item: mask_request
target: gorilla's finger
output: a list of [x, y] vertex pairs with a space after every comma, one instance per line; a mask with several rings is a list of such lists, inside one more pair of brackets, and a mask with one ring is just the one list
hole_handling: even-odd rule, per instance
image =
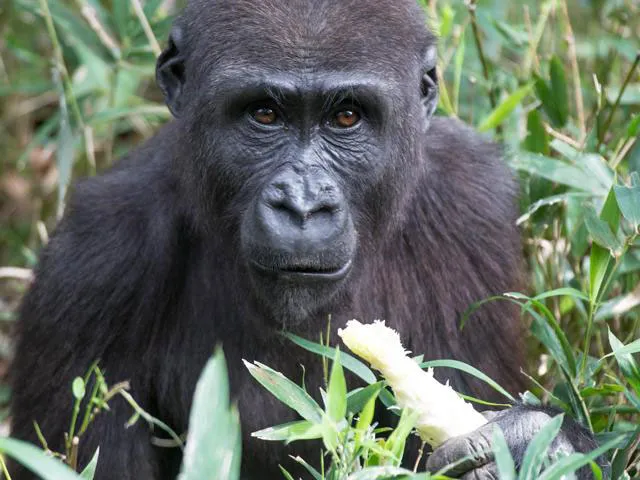
[[448, 475], [462, 475], [472, 470], [483, 466], [493, 461], [493, 453], [491, 445], [491, 428], [482, 427], [468, 435], [456, 437], [450, 439], [435, 450], [427, 460], [427, 470], [431, 472], [437, 472], [451, 465], [452, 467], [444, 472]]
[[495, 462], [490, 463], [477, 469], [474, 469], [460, 477], [463, 480], [497, 480], [499, 477], [497, 469]]

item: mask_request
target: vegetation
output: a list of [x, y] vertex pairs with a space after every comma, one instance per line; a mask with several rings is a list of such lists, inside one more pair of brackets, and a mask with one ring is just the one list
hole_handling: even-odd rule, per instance
[[[521, 225], [528, 276], [527, 289], [485, 301], [507, 301], [519, 304], [530, 331], [530, 364], [524, 373], [532, 380], [524, 400], [554, 404], [592, 429], [608, 452], [613, 480], [640, 477], [640, 368], [636, 354], [640, 351], [640, 21], [640, 4], [634, 0], [549, 0], [514, 2], [495, 0], [422, 0], [440, 36], [440, 114], [457, 116], [505, 145], [508, 161], [521, 180]], [[6, 372], [11, 353], [10, 331], [15, 319], [15, 308], [27, 285], [39, 251], [63, 210], [72, 179], [101, 172], [170, 117], [152, 80], [156, 56], [167, 36], [175, 6], [171, 0], [16, 0], [0, 4], [0, 148], [3, 153], [0, 169], [0, 350], [0, 373]], [[363, 364], [356, 367], [370, 387], [348, 393], [340, 378], [342, 370], [359, 364], [342, 352], [327, 381], [327, 405], [313, 407], [320, 426], [331, 418], [334, 430], [318, 430], [327, 452], [327, 469], [315, 478], [374, 478], [382, 470], [357, 470], [365, 466], [394, 469], [412, 425], [409, 412], [402, 415], [399, 427], [382, 440], [369, 415], [371, 402], [393, 403], [392, 395]], [[36, 461], [38, 451], [2, 438], [0, 449], [25, 461]], [[516, 478], [497, 432], [493, 448], [497, 450], [503, 478]], [[580, 460], [559, 460], [544, 478], [555, 478], [574, 470]], [[335, 360], [335, 349], [295, 338], [295, 342]], [[234, 416], [229, 412], [227, 441], [219, 451], [234, 451]], [[542, 435], [538, 448], [552, 439], [557, 420]], [[536, 464], [517, 478], [535, 478], [541, 465]], [[208, 445], [206, 430], [194, 433], [198, 445]], [[79, 396], [80, 382], [69, 387], [71, 403]], [[267, 367], [253, 365], [252, 374], [273, 375]], [[280, 439], [290, 439], [301, 432], [277, 430]], [[224, 378], [218, 367], [212, 381], [221, 386]], [[0, 399], [6, 403], [11, 391], [2, 386]], [[185, 478], [225, 478], [195, 476], [186, 469]], [[72, 430], [69, 441], [81, 434]], [[444, 361], [433, 366], [452, 365]]]

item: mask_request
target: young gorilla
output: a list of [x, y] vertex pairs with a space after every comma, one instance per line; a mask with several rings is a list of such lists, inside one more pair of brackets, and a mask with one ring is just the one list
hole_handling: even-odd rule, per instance
[[[522, 345], [518, 313], [505, 302], [485, 305], [461, 332], [460, 315], [472, 302], [519, 287], [519, 239], [514, 223], [515, 186], [496, 147], [453, 119], [432, 118], [437, 101], [435, 41], [415, 0], [193, 0], [174, 27], [168, 46], [158, 61], [157, 79], [176, 119], [107, 173], [78, 184], [62, 222], [41, 256], [35, 282], [22, 305], [19, 340], [13, 371], [13, 436], [38, 443], [32, 422], [37, 421], [52, 450], [61, 450], [71, 411], [70, 382], [98, 358], [110, 384], [129, 379], [134, 397], [150, 412], [179, 432], [185, 431], [194, 387], [201, 369], [217, 343], [224, 345], [233, 391], [243, 419], [243, 478], [281, 478], [276, 464], [288, 461], [283, 446], [251, 439], [250, 432], [295, 418], [249, 377], [240, 358], [257, 359], [298, 380], [304, 363], [306, 384], [314, 389], [321, 384], [321, 362], [284, 341], [279, 333], [283, 328], [315, 339], [331, 313], [335, 327], [354, 317], [366, 321], [385, 317], [414, 351], [430, 358], [455, 358], [475, 365], [514, 392], [521, 390]], [[100, 444], [100, 460], [96, 479], [175, 479], [180, 460], [178, 452], [154, 447], [145, 422], [124, 428], [133, 411], [124, 401], [115, 398], [110, 413], [101, 413], [82, 440], [79, 457], [84, 464]], [[548, 416], [543, 410], [516, 407], [496, 417], [516, 457]], [[487, 444], [494, 422], [469, 436], [445, 444], [431, 456], [429, 467], [437, 468]], [[566, 425], [557, 447], [566, 451], [587, 449], [592, 441], [575, 425]], [[463, 392], [491, 399], [492, 392], [454, 371], [439, 372]], [[483, 478], [496, 470], [491, 458], [486, 455], [462, 466], [463, 478]], [[292, 446], [309, 461], [317, 459], [317, 448]], [[14, 480], [30, 478], [24, 471], [13, 475]]]

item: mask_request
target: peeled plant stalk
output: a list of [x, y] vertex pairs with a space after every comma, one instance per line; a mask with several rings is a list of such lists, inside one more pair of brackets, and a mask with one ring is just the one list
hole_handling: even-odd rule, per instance
[[369, 363], [374, 369], [379, 370], [393, 390], [398, 404], [402, 409], [406, 408], [418, 414], [416, 429], [423, 440], [435, 448], [452, 437], [470, 433], [488, 421], [468, 403], [463, 400], [449, 385], [443, 385], [434, 378], [432, 369], [424, 370], [412, 359], [408, 357], [401, 343], [398, 333], [385, 325], [384, 321], [376, 321], [371, 324], [363, 324], [356, 320], [350, 320], [344, 329], [339, 329], [338, 334], [349, 349]]

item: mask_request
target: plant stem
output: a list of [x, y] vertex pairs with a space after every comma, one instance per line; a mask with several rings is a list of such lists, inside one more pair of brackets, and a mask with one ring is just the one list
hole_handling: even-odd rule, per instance
[[145, 15], [144, 10], [139, 0], [131, 0], [132, 5], [145, 34], [150, 45], [156, 57], [161, 54], [162, 50]]
[[[467, 6], [471, 21], [472, 29], [475, 42], [483, 69], [483, 75], [488, 84], [489, 92], [489, 99], [492, 110], [495, 110], [497, 106], [497, 101], [492, 80], [491, 81], [488, 65], [484, 51], [476, 15], [476, 0], [468, 0]], [[498, 125], [495, 130], [498, 137], [502, 137], [502, 126]]]
[[598, 308], [602, 298], [608, 289], [614, 277], [615, 273], [619, 267], [625, 255], [629, 248], [634, 242], [637, 236], [634, 233], [626, 242], [620, 253], [617, 257], [614, 265], [611, 271], [602, 285], [602, 287], [594, 299], [589, 304], [589, 312], [583, 350], [583, 358], [580, 370], [580, 376], [583, 380], [586, 369], [589, 347], [591, 344], [591, 339], [595, 313]]
[[566, 32], [566, 39], [568, 46], [568, 52], [571, 63], [577, 114], [580, 133], [580, 143], [582, 144], [586, 138], [586, 124], [584, 108], [584, 103], [581, 86], [580, 75], [575, 42], [575, 37], [572, 28], [566, 0], [562, 0], [561, 5], [561, 9], [563, 14]]
[[[630, 69], [625, 79], [612, 108], [608, 116], [602, 131], [607, 132], [611, 125], [614, 115], [616, 111], [619, 106], [621, 99], [625, 91], [631, 80], [636, 69], [640, 63], [640, 50], [636, 55], [635, 60]], [[604, 135], [602, 135], [597, 144], [596, 151], [598, 151], [602, 145], [604, 141]]]
[[556, 0], [547, 0], [540, 8], [540, 13], [536, 25], [533, 39], [530, 44], [530, 47], [524, 59], [522, 74], [524, 78], [530, 77], [532, 64], [537, 56], [537, 51], [549, 17], [556, 5]]
[[488, 66], [486, 59], [478, 25], [477, 23], [476, 10], [476, 0], [468, 0], [467, 6], [471, 21], [472, 29], [475, 42], [482, 66], [484, 78], [489, 84], [489, 97], [492, 109], [496, 109], [497, 103], [490, 78]]
[[63, 58], [62, 50], [48, 5], [48, 0], [40, 0], [40, 4], [45, 22], [48, 34], [51, 40], [54, 52], [54, 57], [56, 65], [61, 74], [65, 92], [68, 100], [79, 124], [84, 128], [84, 120], [79, 106], [73, 92], [71, 79]]
[[71, 449], [68, 458], [68, 464], [74, 471], [77, 470], [78, 456], [79, 438], [76, 436], [74, 436], [71, 441]]
[[94, 31], [101, 42], [107, 49], [109, 49], [112, 55], [115, 59], [119, 59], [121, 56], [121, 49], [117, 42], [109, 33], [103, 24], [102, 24], [94, 7], [88, 4], [86, 0], [76, 0], [76, 4], [79, 9], [81, 14], [90, 27]]
[[12, 478], [9, 472], [8, 471], [3, 455], [0, 455], [0, 466], [2, 467], [2, 471], [6, 480], [12, 480]]

